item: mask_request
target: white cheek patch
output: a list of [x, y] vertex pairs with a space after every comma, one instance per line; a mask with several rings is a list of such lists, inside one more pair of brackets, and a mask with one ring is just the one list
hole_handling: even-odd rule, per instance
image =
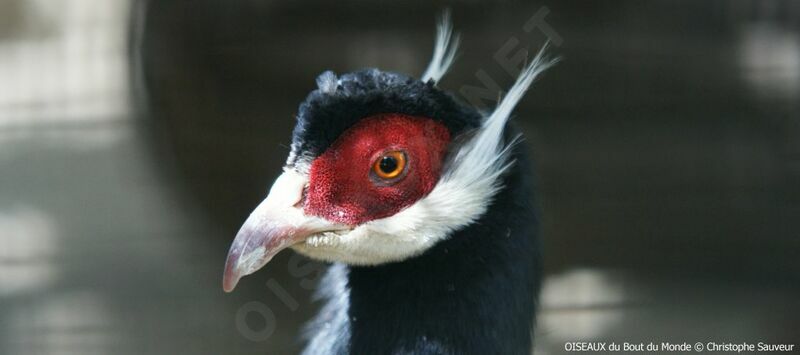
[[513, 141], [507, 144], [503, 139], [503, 131], [514, 108], [537, 76], [557, 61], [544, 58], [545, 45], [535, 58], [524, 70], [492, 114], [486, 117], [482, 125], [468, 141], [456, 152], [436, 186], [429, 194], [412, 205], [390, 217], [367, 222], [346, 233], [327, 233], [309, 238], [306, 242], [294, 246], [295, 250], [311, 257], [328, 261], [336, 261], [359, 265], [373, 265], [401, 260], [418, 255], [456, 231], [478, 220], [486, 211], [494, 196], [501, 188], [501, 176], [513, 163], [509, 156]]

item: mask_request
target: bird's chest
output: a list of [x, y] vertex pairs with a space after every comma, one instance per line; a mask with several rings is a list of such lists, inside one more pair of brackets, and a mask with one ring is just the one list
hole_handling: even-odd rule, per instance
[[350, 354], [370, 353], [375, 354], [389, 353], [412, 354], [442, 354], [491, 353], [497, 350], [492, 348], [500, 338], [494, 333], [492, 313], [483, 311], [486, 305], [480, 305], [480, 295], [456, 281], [443, 281], [435, 283], [428, 283], [423, 287], [417, 285], [388, 285], [397, 287], [375, 287], [362, 290], [357, 288], [351, 289], [348, 317], [350, 331]]

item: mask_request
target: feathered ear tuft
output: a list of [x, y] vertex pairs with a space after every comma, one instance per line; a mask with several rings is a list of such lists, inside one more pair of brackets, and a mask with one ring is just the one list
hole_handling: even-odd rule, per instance
[[492, 198], [502, 186], [500, 176], [514, 163], [510, 158], [511, 147], [516, 143], [516, 138], [509, 142], [504, 142], [503, 133], [513, 110], [537, 76], [556, 63], [559, 59], [547, 59], [544, 54], [548, 44], [545, 44], [531, 63], [526, 66], [514, 84], [493, 112], [484, 119], [483, 123], [455, 154], [439, 183], [429, 195], [428, 200], [447, 200], [458, 201], [459, 218], [454, 218], [451, 222], [453, 226], [461, 226], [471, 223], [484, 213]]
[[442, 13], [440, 21], [437, 27], [437, 33], [433, 56], [431, 62], [420, 79], [425, 82], [432, 81], [439, 82], [454, 61], [459, 42], [459, 38], [458, 34], [453, 34], [451, 18], [449, 9]]
[[497, 179], [513, 162], [509, 161], [508, 153], [513, 142], [504, 145], [503, 138], [503, 133], [511, 114], [518, 103], [538, 75], [556, 63], [559, 58], [551, 59], [545, 57], [545, 52], [548, 45], [547, 42], [540, 50], [532, 62], [525, 67], [514, 84], [492, 113], [485, 118], [483, 124], [459, 152], [453, 161], [452, 166], [445, 179], [460, 179], [471, 182], [465, 186], [472, 184], [483, 185], [489, 190], [493, 191], [498, 188]]
[[499, 168], [506, 164], [506, 153], [510, 146], [504, 146], [502, 138], [504, 129], [515, 107], [536, 78], [543, 72], [558, 62], [559, 58], [546, 58], [545, 53], [549, 43], [545, 43], [539, 51], [533, 61], [524, 68], [514, 84], [492, 113], [484, 121], [482, 126], [472, 141], [473, 147], [468, 154], [477, 155], [470, 158], [472, 162], [476, 161], [485, 162], [488, 172]]

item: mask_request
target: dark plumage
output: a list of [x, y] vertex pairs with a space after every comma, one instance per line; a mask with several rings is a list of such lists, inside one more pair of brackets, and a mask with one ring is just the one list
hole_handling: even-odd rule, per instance
[[[540, 250], [537, 233], [538, 223], [533, 202], [531, 167], [517, 129], [507, 122], [513, 109], [537, 75], [554, 62], [544, 61], [542, 50], [526, 68], [492, 113], [484, 115], [435, 86], [453, 59], [455, 48], [448, 45], [450, 34], [446, 19], [440, 29], [433, 61], [421, 80], [372, 68], [338, 77], [327, 71], [317, 79], [318, 88], [299, 107], [290, 155], [283, 173], [275, 182], [268, 197], [252, 212], [239, 230], [228, 255], [223, 282], [224, 289], [231, 292], [241, 277], [261, 269], [277, 252], [288, 247], [315, 259], [334, 262], [319, 289], [327, 304], [306, 330], [308, 354], [530, 354], [540, 277]], [[392, 164], [381, 164], [387, 158]]]

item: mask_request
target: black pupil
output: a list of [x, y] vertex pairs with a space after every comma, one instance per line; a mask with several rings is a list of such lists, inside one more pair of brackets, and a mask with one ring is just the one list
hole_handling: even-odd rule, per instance
[[381, 160], [379, 166], [380, 170], [383, 172], [388, 174], [393, 172], [397, 169], [398, 165], [396, 158], [395, 158], [391, 156], [384, 156]]

